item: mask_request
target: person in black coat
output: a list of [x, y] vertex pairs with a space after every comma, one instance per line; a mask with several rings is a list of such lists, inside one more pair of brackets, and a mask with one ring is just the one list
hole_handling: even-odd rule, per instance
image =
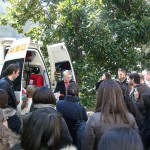
[[57, 82], [57, 83], [54, 93], [60, 92], [59, 100], [63, 100], [66, 94], [66, 89], [69, 84], [69, 83], [73, 82], [75, 82], [71, 80], [72, 75], [70, 71], [69, 70], [65, 70], [63, 73], [64, 77], [64, 80], [62, 81]]
[[128, 86], [127, 79], [127, 73], [125, 69], [123, 68], [119, 68], [118, 71], [118, 79], [121, 85], [122, 86], [126, 86], [127, 87]]
[[58, 101], [57, 101], [56, 105], [57, 111], [61, 113], [67, 124], [71, 135], [73, 139], [73, 144], [77, 145], [76, 136], [76, 124], [79, 120], [83, 119], [86, 122], [88, 118], [87, 115], [87, 113], [85, 109], [79, 102], [80, 101], [79, 94], [79, 87], [77, 83], [73, 82], [74, 83], [70, 83], [67, 88], [67, 95], [66, 95], [64, 100]]
[[15, 109], [17, 109], [17, 102], [14, 91], [13, 86], [13, 81], [19, 76], [20, 68], [17, 64], [10, 64], [2, 73], [4, 77], [0, 80], [0, 89], [2, 89], [7, 92], [8, 96], [8, 106], [10, 106]]
[[[21, 139], [22, 146], [26, 149], [33, 149], [33, 147], [37, 145], [33, 141], [37, 141], [35, 140], [40, 139], [40, 143], [38, 143], [39, 147], [38, 148], [42, 146], [42, 144], [47, 147], [54, 145], [59, 147], [60, 148], [72, 144], [72, 139], [65, 121], [60, 115], [56, 109], [55, 108], [56, 100], [52, 91], [52, 90], [45, 86], [37, 88], [33, 95], [33, 98], [32, 98], [34, 105], [33, 111], [27, 114], [23, 117], [23, 123], [21, 131], [22, 136], [24, 136]], [[32, 134], [26, 135], [26, 132], [23, 131], [26, 130], [29, 132], [29, 130], [32, 132], [36, 130], [33, 129], [32, 124], [33, 126], [35, 125], [37, 129], [40, 125], [40, 128], [44, 128], [45, 129], [40, 129], [39, 132], [42, 132], [43, 136], [47, 136], [46, 139], [39, 137], [41, 133], [36, 133], [39, 134], [35, 138]], [[38, 111], [39, 112], [40, 112], [36, 119], [39, 120], [39, 121], [35, 121], [35, 124], [30, 123], [30, 118], [32, 118], [32, 115]], [[57, 131], [59, 131], [59, 135], [58, 142], [55, 143], [55, 139], [52, 138], [56, 138], [52, 136], [54, 135], [57, 139]], [[44, 125], [48, 123], [46, 122], [49, 122], [49, 128], [51, 128], [51, 132], [50, 132], [46, 134], [47, 129], [50, 130], [50, 129]], [[51, 143], [46, 142], [47, 139], [50, 140], [50, 137], [52, 141], [48, 141]], [[59, 123], [54, 121], [57, 120], [59, 117]], [[52, 117], [51, 119], [51, 115], [55, 116], [54, 118]], [[30, 140], [32, 143], [33, 144], [30, 145]], [[41, 125], [38, 124], [40, 120], [40, 122]], [[37, 128], [36, 124], [39, 125]], [[41, 116], [40, 113], [44, 115]], [[30, 125], [29, 127], [28, 122]], [[30, 128], [31, 126], [31, 129], [27, 129]], [[32, 147], [29, 147], [31, 146], [32, 145]], [[43, 125], [42, 123], [43, 121]]]
[[142, 128], [140, 132], [143, 142], [145, 149], [145, 150], [149, 150], [150, 148], [150, 91], [149, 91], [146, 93], [142, 94], [142, 98], [145, 110], [145, 115], [143, 120], [143, 124]]

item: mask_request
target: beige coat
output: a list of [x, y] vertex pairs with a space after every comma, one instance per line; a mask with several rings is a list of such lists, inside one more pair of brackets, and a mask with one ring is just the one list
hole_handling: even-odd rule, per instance
[[94, 113], [90, 118], [87, 123], [85, 131], [83, 138], [82, 145], [82, 150], [96, 150], [99, 142], [101, 138], [105, 131], [106, 131], [111, 128], [115, 126], [123, 126], [121, 125], [125, 126], [130, 127], [138, 131], [138, 128], [135, 120], [132, 114], [128, 113], [129, 119], [130, 120], [129, 124], [125, 124], [118, 113], [117, 118], [117, 123], [115, 123], [115, 122], [111, 114], [110, 113], [109, 120], [110, 118], [110, 123], [105, 123], [105, 122], [100, 120], [101, 114], [100, 112], [96, 112], [98, 113]]

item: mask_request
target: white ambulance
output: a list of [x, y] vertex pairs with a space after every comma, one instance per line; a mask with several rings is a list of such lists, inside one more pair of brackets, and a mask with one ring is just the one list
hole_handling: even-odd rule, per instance
[[43, 85], [50, 87], [53, 91], [55, 87], [57, 82], [63, 78], [62, 73], [65, 70], [71, 70], [72, 72], [72, 78], [75, 82], [75, 77], [73, 67], [66, 47], [64, 43], [60, 43], [52, 45], [47, 46], [48, 56], [49, 54], [48, 58], [44, 58], [49, 60], [50, 66], [46, 67], [45, 61], [43, 57], [40, 49], [41, 49], [42, 44], [31, 42], [30, 38], [23, 38], [19, 39], [9, 38], [1, 38], [0, 41], [0, 72], [1, 72], [6, 69], [7, 66], [12, 63], [17, 63], [20, 67], [21, 69], [19, 77], [14, 81], [14, 88], [17, 101], [21, 100], [22, 91], [22, 87], [26, 88], [30, 81], [29, 80], [31, 74], [33, 73], [32, 70], [38, 70], [38, 74], [42, 76], [43, 78]]

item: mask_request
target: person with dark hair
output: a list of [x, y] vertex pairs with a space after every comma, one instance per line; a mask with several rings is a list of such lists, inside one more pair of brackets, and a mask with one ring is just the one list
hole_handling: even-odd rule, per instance
[[[128, 85], [128, 89], [123, 89], [123, 91], [125, 102], [129, 112], [133, 115], [135, 119], [139, 129], [140, 130], [143, 117], [144, 110], [142, 104], [141, 96], [143, 92], [147, 89], [147, 87], [143, 82], [142, 75], [140, 73], [136, 73], [136, 71], [133, 71], [127, 75], [127, 79], [129, 84]], [[135, 77], [135, 82], [133, 81], [134, 79]], [[130, 79], [129, 77], [130, 75]], [[139, 90], [139, 94], [138, 92]]]
[[10, 149], [14, 145], [19, 142], [19, 136], [14, 133], [7, 127], [7, 123], [6, 116], [5, 116], [3, 111], [0, 107], [0, 149], [2, 150], [6, 150]]
[[50, 112], [48, 109], [41, 108], [43, 109], [38, 109], [33, 112], [32, 113], [29, 117], [25, 124], [24, 123], [24, 128], [21, 137], [21, 144], [19, 145], [15, 145], [14, 150], [19, 147], [23, 149], [28, 150], [47, 149], [56, 150], [60, 148], [61, 140], [61, 126], [62, 120], [61, 115], [54, 112], [55, 113]]
[[28, 79], [27, 84], [30, 85], [34, 85], [38, 87], [44, 86], [44, 81], [43, 77], [40, 73], [40, 68], [38, 67], [32, 67], [32, 71], [31, 75], [29, 72], [28, 75], [30, 74], [29, 78]]
[[56, 107], [58, 111], [59, 112], [61, 113], [67, 124], [71, 135], [73, 139], [73, 144], [77, 145], [76, 134], [76, 124], [81, 118], [82, 117], [84, 121], [87, 121], [88, 118], [87, 115], [85, 108], [80, 104], [79, 103], [80, 100], [79, 95], [79, 91], [80, 89], [78, 84], [74, 82], [72, 83], [70, 83], [67, 88], [67, 95], [66, 95], [64, 100], [58, 101], [57, 102]]
[[[44, 86], [36, 89], [33, 95], [32, 99], [34, 104], [33, 111], [27, 114], [23, 117], [23, 125], [21, 133], [22, 132], [23, 132], [25, 127], [29, 119], [30, 121], [30, 116], [37, 110], [41, 111], [40, 112], [44, 111], [43, 112], [47, 111], [50, 114], [48, 115], [54, 114], [59, 116], [59, 114], [55, 109], [56, 100], [54, 95], [52, 91], [52, 90], [45, 86]], [[64, 119], [62, 117], [61, 119], [61, 133], [60, 138], [61, 136], [61, 142], [60, 140], [59, 146], [62, 147], [68, 145], [70, 145], [72, 143], [72, 139], [69, 132], [68, 128]], [[43, 116], [46, 120], [49, 121], [49, 118]], [[52, 135], [46, 135], [50, 137]], [[42, 119], [41, 116], [40, 119]], [[50, 122], [53, 123], [53, 122], [54, 121]], [[49, 142], [54, 142], [52, 141], [51, 141]], [[30, 138], [29, 140], [31, 140]], [[51, 127], [51, 124], [50, 125]]]
[[99, 79], [95, 86], [95, 90], [98, 90], [99, 87], [102, 82], [103, 81], [107, 79], [111, 79], [111, 74], [107, 72], [103, 73], [103, 74]]
[[130, 87], [131, 88], [127, 81], [127, 73], [125, 69], [123, 68], [119, 68], [118, 71], [118, 80], [117, 78], [116, 82], [119, 82], [121, 87], [124, 91], [130, 91]]
[[[143, 116], [140, 112], [136, 103], [136, 99], [134, 97], [134, 93], [132, 93], [133, 95], [132, 96], [130, 95], [131, 93], [130, 87], [126, 88], [124, 87], [126, 86], [121, 86], [123, 92], [124, 100], [128, 110], [134, 117], [138, 126], [139, 130], [140, 130], [143, 117]], [[131, 84], [127, 85], [130, 86], [130, 85]]]
[[137, 131], [138, 131], [138, 128], [135, 120], [133, 116], [128, 111], [125, 105], [122, 90], [119, 84], [115, 81], [111, 79], [109, 79], [102, 82], [97, 92], [96, 102], [95, 113], [92, 115], [90, 117], [87, 123], [83, 138], [82, 145], [82, 150], [93, 150], [98, 148], [98, 144], [101, 139], [102, 135], [109, 129], [115, 126], [117, 126], [124, 125], [132, 128]]
[[131, 99], [134, 103], [136, 102], [134, 94], [136, 88], [141, 85], [140, 82], [140, 75], [137, 73], [130, 73], [128, 76], [128, 83], [131, 87], [132, 85], [132, 88], [129, 94], [129, 95]]
[[15, 109], [17, 109], [17, 102], [14, 91], [13, 86], [13, 82], [19, 75], [20, 69], [19, 65], [15, 64], [10, 64], [2, 73], [4, 77], [0, 80], [0, 89], [1, 89], [5, 90], [8, 94], [8, 105]]
[[140, 84], [140, 75], [137, 73], [131, 73], [128, 75], [129, 79], [129, 83], [134, 87]]
[[149, 89], [148, 85], [144, 84], [141, 84], [141, 85], [136, 88], [135, 87], [134, 95], [136, 102], [135, 102], [138, 109], [141, 114], [144, 115], [144, 109], [143, 105], [142, 94], [146, 92], [148, 90], [150, 90], [150, 87]]
[[143, 117], [144, 116], [140, 113], [138, 108], [137, 107], [136, 103], [132, 100], [131, 99], [127, 94], [125, 97], [124, 95], [124, 100], [125, 100], [128, 111], [133, 115], [135, 119], [138, 126], [139, 130], [141, 130], [142, 123]]
[[136, 132], [132, 129], [128, 127], [122, 126], [118, 127], [114, 127], [105, 132], [101, 139], [99, 143], [98, 150], [144, 150], [143, 147], [142, 141], [138, 133]]
[[142, 93], [143, 106], [144, 104], [145, 111], [145, 115], [143, 120], [143, 124], [141, 132], [141, 136], [144, 144], [145, 150], [149, 150], [150, 148], [150, 92], [148, 92], [143, 94]]
[[65, 78], [61, 81], [57, 82], [56, 89], [55, 87], [54, 93], [60, 92], [59, 99], [59, 100], [63, 100], [66, 94], [66, 90], [68, 85], [70, 84], [68, 83], [75, 82], [71, 80], [72, 75], [71, 71], [67, 70], [66, 69], [63, 73], [63, 78]]
[[4, 90], [0, 89], [0, 107], [3, 111], [5, 118], [7, 119], [8, 127], [9, 128], [14, 132], [18, 134], [20, 130], [21, 124], [21, 122], [17, 114], [16, 115], [16, 110], [11, 107], [10, 108], [7, 104], [8, 100], [8, 95]]

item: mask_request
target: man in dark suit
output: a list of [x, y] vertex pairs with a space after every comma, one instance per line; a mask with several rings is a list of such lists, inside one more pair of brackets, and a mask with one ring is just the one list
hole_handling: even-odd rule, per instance
[[59, 100], [63, 100], [66, 94], [66, 90], [68, 85], [70, 84], [68, 83], [75, 82], [71, 80], [72, 75], [71, 72], [72, 71], [66, 70], [63, 72], [64, 78], [64, 80], [62, 81], [57, 82], [57, 83], [54, 93], [60, 92]]
[[122, 86], [128, 87], [126, 86], [128, 86], [127, 79], [127, 74], [125, 69], [123, 68], [119, 68], [118, 71], [118, 78], [121, 85]]

